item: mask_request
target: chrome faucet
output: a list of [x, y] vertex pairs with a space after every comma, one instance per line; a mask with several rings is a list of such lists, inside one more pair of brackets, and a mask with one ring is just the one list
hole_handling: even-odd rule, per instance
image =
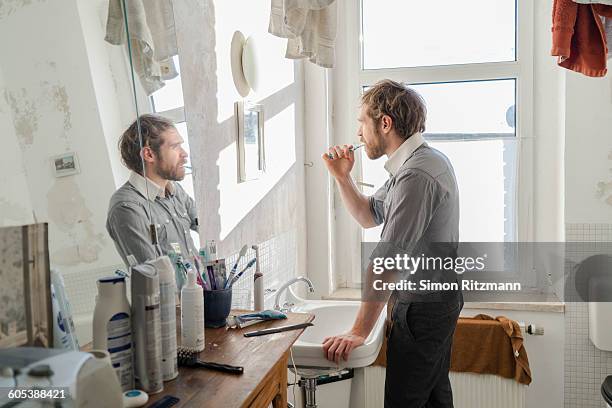
[[282, 309], [279, 303], [280, 302], [280, 298], [283, 292], [296, 282], [300, 281], [305, 282], [308, 286], [310, 292], [313, 293], [315, 290], [313, 285], [310, 279], [302, 276], [298, 276], [300, 277], [293, 278], [288, 281], [284, 284], [279, 287], [275, 296], [274, 310], [288, 310], [294, 304], [284, 303]]

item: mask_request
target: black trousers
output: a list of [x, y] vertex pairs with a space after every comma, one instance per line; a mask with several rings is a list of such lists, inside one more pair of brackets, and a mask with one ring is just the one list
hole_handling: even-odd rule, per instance
[[453, 301], [435, 302], [415, 302], [409, 303], [395, 302], [392, 314], [392, 324], [387, 345], [387, 362], [385, 392], [385, 408], [453, 408], [452, 390], [448, 376], [453, 335], [463, 303], [462, 298]]

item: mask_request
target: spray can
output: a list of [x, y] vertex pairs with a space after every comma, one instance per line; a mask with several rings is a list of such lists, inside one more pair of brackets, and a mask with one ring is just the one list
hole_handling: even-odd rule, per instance
[[181, 294], [181, 342], [182, 346], [192, 348], [198, 351], [202, 351], [205, 347], [204, 328], [204, 307], [203, 288], [197, 284], [195, 272], [191, 268], [187, 275], [187, 283], [183, 288]]
[[135, 375], [139, 388], [150, 394], [158, 393], [163, 390], [163, 386], [161, 362], [162, 357], [159, 274], [153, 265], [146, 263], [132, 266], [131, 284], [134, 346], [135, 364]]
[[177, 352], [176, 313], [176, 295], [175, 270], [168, 256], [163, 256], [148, 262], [155, 267], [159, 275], [160, 297], [160, 312], [161, 334], [162, 356], [161, 361], [163, 381], [168, 381], [178, 377]]
[[99, 350], [106, 350], [110, 353], [111, 362], [123, 390], [133, 389], [133, 365], [132, 332], [130, 306], [127, 299], [126, 292], [125, 277], [116, 276], [98, 279], [98, 294], [94, 311], [93, 322], [93, 348]]
[[50, 272], [51, 282], [52, 303], [54, 322], [54, 347], [76, 351], [80, 350], [73, 320], [71, 307], [65, 291], [65, 287], [62, 275], [53, 268]]

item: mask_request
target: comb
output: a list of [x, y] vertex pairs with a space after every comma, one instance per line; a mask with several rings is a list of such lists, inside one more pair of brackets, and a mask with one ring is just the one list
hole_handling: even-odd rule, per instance
[[166, 395], [166, 396], [150, 405], [149, 404], [149, 408], [168, 408], [177, 404], [180, 400], [179, 398], [171, 395]]
[[203, 368], [234, 374], [243, 374], [243, 366], [235, 366], [219, 363], [207, 362], [197, 359], [198, 351], [192, 348], [182, 347], [177, 347], [177, 357], [179, 366], [197, 368]]

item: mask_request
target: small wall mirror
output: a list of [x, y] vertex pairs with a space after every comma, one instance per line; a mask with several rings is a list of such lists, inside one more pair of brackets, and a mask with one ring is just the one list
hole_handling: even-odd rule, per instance
[[237, 141], [238, 163], [238, 181], [241, 182], [258, 179], [265, 170], [264, 118], [263, 105], [240, 101], [235, 103], [235, 112], [237, 120]]

